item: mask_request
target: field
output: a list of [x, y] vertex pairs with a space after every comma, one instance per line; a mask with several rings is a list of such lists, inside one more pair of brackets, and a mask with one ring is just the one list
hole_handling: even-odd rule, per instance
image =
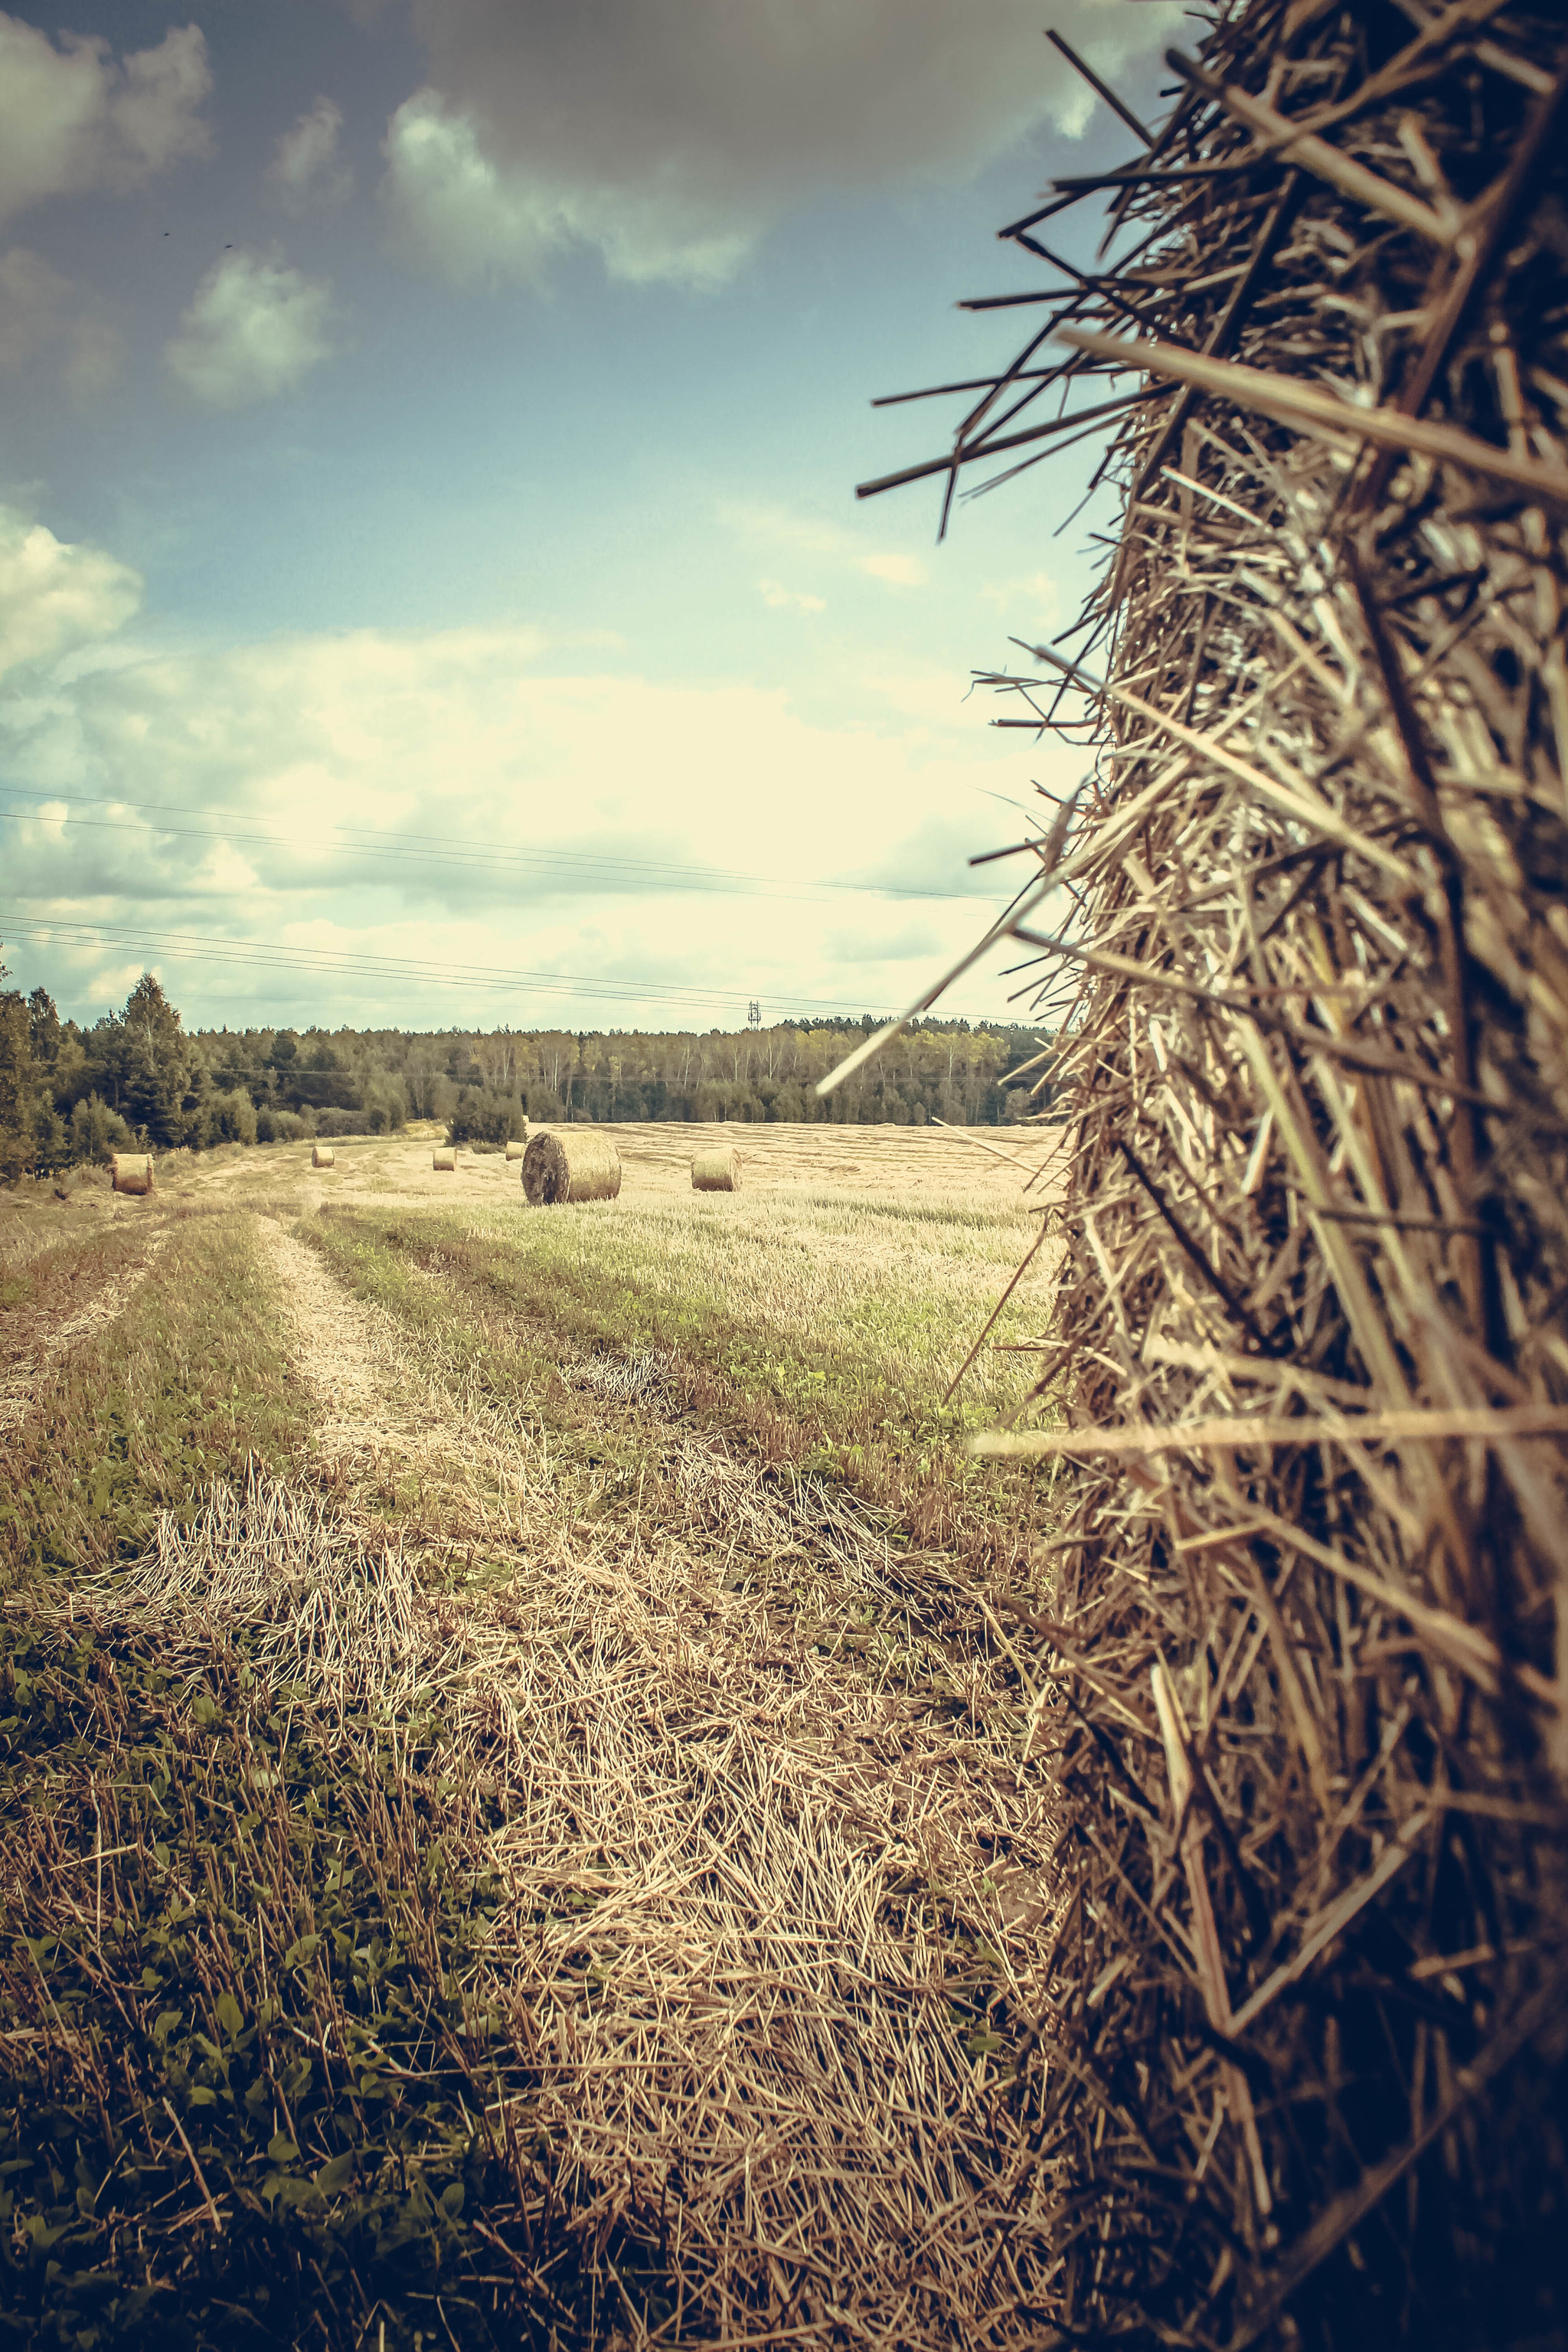
[[1008, 2087], [1048, 1975], [1052, 1833], [1027, 1758], [1043, 1705], [1009, 1645], [1000, 1597], [1048, 1591], [1049, 1478], [968, 1461], [962, 1442], [1022, 1395], [1050, 1298], [1048, 1249], [1033, 1263], [952, 1403], [942, 1396], [1038, 1229], [1047, 1138], [893, 1129], [738, 1129], [742, 1190], [694, 1196], [689, 1152], [715, 1129], [613, 1129], [626, 1171], [619, 1201], [531, 1211], [499, 1154], [433, 1171], [427, 1138], [340, 1144], [331, 1171], [294, 1146], [170, 1160], [147, 1201], [89, 1185], [8, 1195], [0, 1213], [3, 1627], [0, 1704], [4, 2304], [39, 2341], [137, 2340], [179, 2319], [204, 2344], [247, 2320], [258, 2342], [722, 2344], [1034, 2342], [1025, 2215], [1030, 2116]]

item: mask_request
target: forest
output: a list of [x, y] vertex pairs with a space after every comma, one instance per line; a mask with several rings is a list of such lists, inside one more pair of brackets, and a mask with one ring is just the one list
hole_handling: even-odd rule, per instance
[[523, 1122], [658, 1120], [999, 1125], [1039, 1108], [1045, 1035], [1031, 1027], [924, 1019], [826, 1102], [814, 1085], [878, 1024], [870, 1013], [858, 1020], [694, 1033], [279, 1028], [187, 1030], [153, 974], [144, 973], [121, 1009], [87, 1027], [62, 1018], [46, 990], [0, 989], [0, 1177], [50, 1174], [135, 1143], [164, 1150], [395, 1132], [409, 1119], [443, 1121], [453, 1143], [502, 1144]]

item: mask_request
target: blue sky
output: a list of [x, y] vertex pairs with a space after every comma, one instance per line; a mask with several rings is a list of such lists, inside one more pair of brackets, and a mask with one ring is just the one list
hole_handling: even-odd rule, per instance
[[[198, 13], [100, 4], [0, 18], [0, 934], [15, 978], [91, 1018], [151, 963], [192, 1022], [701, 1027], [823, 1008], [896, 1010], [984, 929], [997, 880], [965, 859], [1016, 835], [1032, 780], [1071, 787], [1082, 762], [1070, 747], [994, 731], [968, 677], [1071, 619], [1091, 573], [1092, 509], [1075, 520], [1092, 444], [965, 508], [940, 549], [929, 484], [858, 504], [853, 485], [942, 449], [959, 402], [872, 410], [873, 395], [981, 373], [1013, 352], [1020, 313], [962, 314], [955, 299], [1050, 282], [995, 234], [1057, 172], [1123, 157], [1131, 139], [1041, 38], [1051, 21], [1147, 110], [1179, 13], [1157, 0], [1073, 0], [1043, 13], [1006, 0], [224, 0]], [[955, 989], [946, 1010], [994, 1013], [1006, 996], [996, 957]], [[1063, 236], [1081, 258], [1094, 223]]]

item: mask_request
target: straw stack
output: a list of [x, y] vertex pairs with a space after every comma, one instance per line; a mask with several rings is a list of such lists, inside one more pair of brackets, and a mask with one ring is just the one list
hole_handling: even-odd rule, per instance
[[521, 1160], [526, 1152], [529, 1137], [529, 1127], [526, 1118], [522, 1121], [521, 1134], [508, 1139], [505, 1149], [505, 1159], [510, 1163]]
[[[1060, 1513], [1047, 1554], [994, 1605], [1007, 1613], [1031, 1726], [1023, 1748], [1061, 1826], [1055, 1984], [1025, 2019], [999, 2109], [1025, 2142], [1005, 2257], [1021, 2302], [1075, 2341], [1307, 2347], [1558, 2343], [1568, 2329], [1562, 2139], [1568, 1863], [1568, 688], [1562, 616], [1568, 601], [1568, 68], [1560, 8], [1405, 7], [1247, 0], [1205, 13], [1169, 120], [1116, 168], [1057, 184], [1111, 212], [1127, 261], [1033, 299], [1029, 345], [930, 467], [948, 483], [1035, 461], [1057, 429], [1113, 435], [1101, 459], [1075, 451], [1064, 506], [1109, 470], [1123, 495], [1121, 530], [1082, 622], [1001, 679], [1010, 726], [1085, 743], [1081, 792], [1042, 819], [1034, 879], [1064, 887], [1009, 920], [1035, 970], [1073, 1173], [1053, 1220], [1032, 1423], [975, 1449], [1040, 1465]], [[1043, 254], [1035, 215], [1010, 232], [1023, 269]]]
[[694, 1191], [733, 1192], [741, 1187], [741, 1160], [738, 1153], [732, 1147], [714, 1147], [696, 1152], [691, 1162], [691, 1181]]
[[455, 1171], [457, 1161], [456, 1150], [453, 1147], [437, 1148], [433, 1153], [432, 1165], [435, 1171], [448, 1172]]
[[621, 1184], [621, 1162], [613, 1141], [591, 1128], [571, 1128], [561, 1133], [541, 1133], [531, 1139], [522, 1160], [521, 1181], [526, 1198], [532, 1206], [617, 1198]]
[[118, 1153], [112, 1154], [110, 1165], [112, 1188], [114, 1192], [133, 1195], [146, 1195], [154, 1189], [153, 1159], [149, 1153]]
[[332, 1147], [318, 1143], [313, 1145], [311, 1160], [312, 1168], [326, 1169], [333, 1167], [335, 1163], [335, 1154]]

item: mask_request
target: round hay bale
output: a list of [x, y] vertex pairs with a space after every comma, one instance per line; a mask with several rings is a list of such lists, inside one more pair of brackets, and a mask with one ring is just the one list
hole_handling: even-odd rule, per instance
[[457, 1165], [457, 1155], [454, 1147], [437, 1148], [433, 1153], [432, 1165], [436, 1171], [454, 1172]]
[[691, 1164], [691, 1178], [693, 1189], [700, 1192], [736, 1192], [741, 1187], [741, 1160], [738, 1153], [732, 1147], [713, 1147], [698, 1151], [693, 1157]]
[[613, 1141], [591, 1128], [573, 1129], [561, 1133], [540, 1133], [531, 1138], [522, 1160], [521, 1181], [525, 1196], [532, 1206], [617, 1198], [621, 1184], [621, 1161]]
[[508, 1139], [505, 1148], [505, 1157], [509, 1163], [522, 1159], [528, 1147], [529, 1136], [529, 1125], [526, 1118], [522, 1122], [521, 1134]]
[[146, 1195], [154, 1189], [153, 1162], [151, 1154], [117, 1152], [111, 1156], [111, 1182], [113, 1192], [134, 1195]]
[[311, 1164], [313, 1168], [332, 1168], [335, 1163], [335, 1152], [332, 1147], [317, 1143], [312, 1148]]

